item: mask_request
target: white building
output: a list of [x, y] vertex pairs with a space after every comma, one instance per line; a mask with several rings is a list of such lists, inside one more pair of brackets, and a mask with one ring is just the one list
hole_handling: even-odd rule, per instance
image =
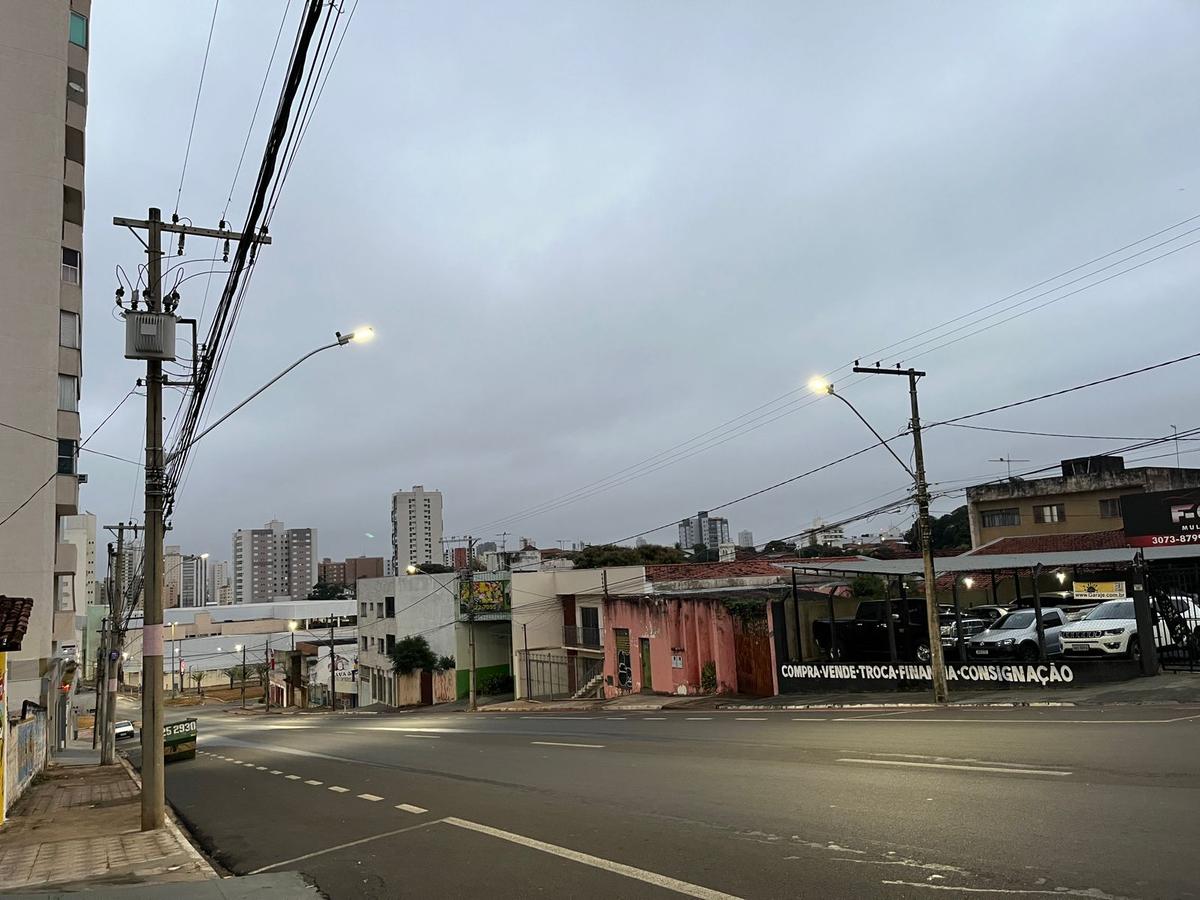
[[[460, 599], [459, 575], [451, 573], [432, 575], [421, 574], [358, 580], [357, 594], [359, 641], [359, 703], [396, 705], [398, 687], [392, 664], [392, 653], [398, 641], [408, 636], [424, 635], [435, 657], [453, 657], [456, 663], [457, 695], [462, 698], [468, 691], [470, 654], [470, 626]], [[511, 606], [509, 577], [478, 575], [473, 583], [478, 611], [474, 627], [477, 686], [493, 675], [510, 675]]]
[[[33, 599], [33, 607], [21, 650], [7, 653], [7, 709], [19, 713], [23, 699], [46, 702], [56, 695], [55, 643], [75, 640], [71, 616], [56, 617], [59, 578], [77, 573], [72, 545], [60, 544], [61, 518], [78, 514], [80, 471], [77, 448], [80, 434], [82, 275], [85, 140], [90, 1], [86, 0], [0, 3], [0, 202], [4, 224], [0, 247], [3, 323], [0, 332], [0, 420], [13, 427], [0, 430], [0, 510], [12, 515], [0, 536], [0, 594]], [[64, 631], [54, 628], [59, 617]]]
[[443, 560], [443, 499], [440, 491], [426, 491], [422, 485], [415, 485], [411, 491], [402, 491], [392, 494], [392, 559], [394, 572], [403, 573], [409, 565], [441, 564]]
[[164, 589], [163, 600], [164, 609], [180, 606], [180, 602], [183, 556], [180, 545], [166, 545], [164, 549], [163, 568]]
[[682, 549], [689, 549], [699, 544], [703, 544], [708, 548], [714, 549], [725, 543], [730, 543], [728, 520], [722, 517], [710, 517], [706, 511], [699, 511], [696, 516], [684, 520], [679, 523], [679, 542]]
[[96, 537], [97, 519], [92, 513], [79, 514], [60, 518], [60, 543], [74, 548], [74, 571], [69, 574], [59, 574], [58, 596], [55, 613], [55, 631], [60, 648], [67, 643], [73, 644], [77, 653], [82, 644], [82, 635], [86, 625], [87, 605], [96, 601]]
[[207, 554], [200, 555], [184, 555], [181, 560], [180, 597], [179, 605], [183, 607], [198, 607], [208, 605]]
[[826, 527], [824, 520], [818, 518], [813, 521], [812, 530], [809, 535], [808, 542], [809, 546], [825, 546], [837, 548], [843, 548], [847, 542], [843, 527], [835, 525]]
[[208, 582], [206, 605], [229, 605], [233, 603], [232, 573], [232, 564], [228, 561], [220, 561], [206, 565]]
[[260, 529], [239, 529], [233, 536], [233, 602], [237, 604], [305, 598], [317, 580], [317, 530], [312, 528], [287, 529], [282, 521], [272, 520]]
[[737, 546], [743, 548], [751, 548], [755, 547], [752, 530], [742, 530], [738, 532], [737, 542]]

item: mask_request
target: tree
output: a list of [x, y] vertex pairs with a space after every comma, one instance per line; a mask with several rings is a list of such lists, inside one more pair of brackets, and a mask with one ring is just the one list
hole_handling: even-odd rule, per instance
[[[933, 550], [944, 550], [971, 549], [971, 539], [967, 505], [963, 505], [948, 514], [931, 519], [930, 525], [931, 533], [931, 546]], [[914, 522], [904, 536], [910, 547], [917, 549], [921, 547], [918, 522]]]
[[326, 582], [317, 582], [311, 589], [307, 598], [309, 600], [344, 600], [350, 591], [346, 586], [334, 584]]
[[421, 574], [452, 574], [458, 571], [453, 567], [435, 563], [425, 563], [418, 567]]
[[767, 543], [764, 548], [764, 554], [769, 553], [796, 553], [796, 544], [778, 540], [774, 540]]
[[230, 679], [230, 688], [233, 688], [235, 680], [240, 682], [245, 681], [250, 670], [249, 666], [234, 665], [221, 671]]
[[862, 574], [855, 577], [850, 584], [851, 593], [855, 599], [880, 599], [887, 597], [888, 591], [886, 582], [877, 576]]
[[265, 687], [269, 680], [269, 676], [270, 668], [268, 664], [264, 662], [259, 662], [250, 667], [252, 672], [258, 679], [261, 685]]
[[661, 564], [675, 564], [689, 560], [679, 548], [648, 544], [643, 546], [633, 548], [614, 545], [592, 545], [578, 552], [572, 557], [575, 569], [583, 569], [622, 566]]
[[817, 544], [804, 547], [799, 550], [798, 554], [801, 558], [824, 557], [832, 557], [843, 556], [847, 554], [843, 549], [828, 545]]
[[409, 674], [415, 670], [432, 671], [438, 667], [438, 659], [432, 651], [425, 637], [418, 635], [406, 637], [398, 641], [392, 653], [393, 669], [396, 673], [403, 675]]
[[206, 674], [204, 671], [194, 670], [189, 673], [189, 678], [195, 683], [198, 695], [203, 695], [202, 688], [202, 683]]

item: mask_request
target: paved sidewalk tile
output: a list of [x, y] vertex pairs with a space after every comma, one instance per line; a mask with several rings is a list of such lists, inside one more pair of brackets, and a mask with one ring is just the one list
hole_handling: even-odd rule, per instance
[[9, 812], [9, 819], [0, 830], [0, 891], [68, 886], [125, 885], [144, 883], [194, 881], [217, 878], [215, 872], [174, 826], [151, 832], [141, 832], [138, 788], [123, 766], [51, 766]]

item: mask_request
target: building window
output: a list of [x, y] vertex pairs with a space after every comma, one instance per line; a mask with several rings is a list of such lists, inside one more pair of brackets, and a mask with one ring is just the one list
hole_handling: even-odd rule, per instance
[[364, 651], [368, 650], [368, 638], [364, 636], [365, 637], [361, 637], [361, 645], [360, 649]]
[[388, 618], [395, 618], [395, 597], [385, 597], [385, 610], [384, 615]]
[[1020, 514], [1018, 508], [1007, 508], [1003, 509], [982, 511], [982, 526], [986, 528], [1020, 526]]
[[80, 252], [70, 248], [62, 247], [61, 280], [67, 283], [74, 284], [80, 284]]
[[60, 439], [58, 441], [58, 461], [57, 474], [75, 474], [76, 456], [76, 442], [71, 439]]
[[67, 100], [86, 106], [87, 100], [86, 86], [87, 84], [86, 75], [83, 71], [72, 68], [68, 68], [67, 85]]
[[1065, 522], [1066, 521], [1065, 504], [1049, 504], [1034, 506], [1034, 522], [1043, 524]]
[[60, 346], [69, 349], [80, 349], [79, 325], [79, 315], [73, 312], [60, 310]]
[[83, 48], [87, 48], [88, 28], [88, 22], [86, 18], [78, 13], [71, 11], [70, 16], [69, 39], [71, 43]]
[[78, 379], [71, 375], [59, 374], [59, 410], [74, 412], [78, 412]]
[[80, 190], [64, 185], [63, 190], [63, 221], [82, 226], [83, 222], [83, 198]]
[[68, 124], [65, 128], [65, 158], [84, 166], [84, 135], [83, 131]]
[[1122, 518], [1121, 502], [1120, 498], [1113, 498], [1111, 499], [1103, 499], [1099, 501], [1100, 513], [1101, 518]]

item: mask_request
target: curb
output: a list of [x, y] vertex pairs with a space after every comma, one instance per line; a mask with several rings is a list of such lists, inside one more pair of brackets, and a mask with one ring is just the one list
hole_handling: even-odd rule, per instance
[[755, 705], [718, 705], [716, 709], [732, 711], [739, 710], [760, 711], [783, 710], [830, 710], [853, 709], [983, 709], [1040, 708], [1071, 708], [1081, 705], [1074, 702], [1062, 701], [1033, 701], [1029, 702], [1005, 702], [951, 703], [941, 704], [929, 702], [925, 703], [834, 703]]
[[[220, 879], [221, 875], [212, 864], [197, 848], [184, 829], [179, 825], [175, 811], [168, 802], [164, 804], [166, 813], [165, 820], [165, 826], [185, 849], [188, 854], [205, 869], [210, 873], [210, 877], [214, 879]], [[117, 758], [137, 787], [141, 791], [142, 783], [139, 775], [123, 754], [117, 753]]]

